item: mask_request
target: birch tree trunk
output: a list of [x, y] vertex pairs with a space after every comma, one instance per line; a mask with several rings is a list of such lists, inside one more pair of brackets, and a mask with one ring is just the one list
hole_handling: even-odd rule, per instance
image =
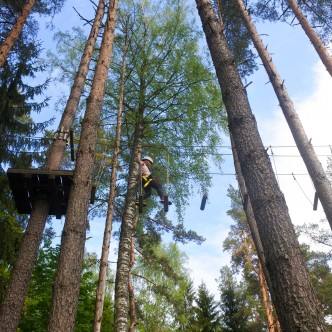
[[120, 332], [128, 332], [129, 292], [128, 287], [129, 283], [130, 265], [131, 239], [134, 229], [133, 223], [135, 218], [136, 210], [136, 205], [135, 205], [137, 189], [137, 179], [139, 166], [136, 157], [140, 149], [141, 145], [143, 128], [141, 119], [136, 124], [134, 140], [134, 146], [132, 150], [130, 165], [128, 186], [120, 233], [120, 239], [118, 253], [117, 268], [115, 286], [115, 310], [114, 314], [115, 318], [115, 331]]
[[[43, 199], [37, 199], [33, 206], [28, 226], [23, 238], [13, 271], [12, 271], [6, 297], [0, 312], [0, 332], [12, 332], [16, 331], [19, 321], [25, 298], [28, 290], [29, 282], [37, 255], [49, 210], [49, 204], [47, 200]], [[93, 25], [83, 54], [81, 60], [63, 115], [59, 125], [57, 135], [49, 151], [46, 165], [46, 169], [51, 170], [58, 170], [62, 162], [66, 146], [66, 139], [65, 134], [69, 135], [69, 130], [72, 125], [84, 86], [86, 77], [104, 12], [105, 4], [105, 0], [100, 0]]]
[[36, 1], [34, 0], [28, 0], [24, 6], [22, 11], [3, 43], [1, 44], [0, 49], [0, 69], [4, 64], [11, 50], [15, 44], [21, 33], [24, 25]]
[[92, 175], [95, 156], [95, 150], [102, 106], [112, 51], [118, 2], [113, 0], [109, 4], [106, 26], [104, 32], [99, 56], [96, 67], [91, 89], [83, 122], [81, 136], [78, 149], [76, 166], [67, 209], [67, 214], [61, 240], [61, 248], [57, 273], [54, 286], [53, 296], [48, 328], [48, 332], [73, 331], [75, 322], [79, 293], [81, 273], [86, 235], [87, 219], [88, 207], [92, 183]]
[[198, 10], [216, 71], [228, 117], [229, 129], [232, 135], [253, 209], [263, 249], [275, 299], [275, 306], [280, 322], [283, 331], [327, 331], [321, 312], [321, 308], [313, 289], [290, 218], [284, 197], [278, 186], [270, 161], [266, 153], [258, 131], [257, 125], [251, 110], [245, 90], [237, 71], [233, 56], [230, 52], [224, 35], [212, 6], [208, 0], [196, 0]]
[[117, 117], [116, 134], [113, 159], [112, 160], [112, 167], [109, 200], [106, 219], [100, 265], [98, 284], [96, 295], [96, 301], [93, 331], [95, 332], [99, 332], [101, 328], [102, 317], [103, 311], [107, 273], [108, 262], [110, 242], [112, 231], [112, 226], [114, 210], [114, 205], [116, 194], [116, 183], [118, 164], [118, 156], [120, 152], [121, 125], [122, 121], [122, 113], [124, 97], [126, 66], [126, 60], [128, 36], [128, 24], [126, 30], [122, 68], [120, 88], [120, 97]]
[[309, 39], [318, 54], [318, 55], [325, 66], [330, 75], [332, 76], [332, 58], [319, 37], [308, 21], [298, 5], [295, 0], [287, 0], [288, 3]]
[[139, 81], [140, 81], [138, 101], [139, 99], [139, 103], [137, 111], [135, 129], [130, 164], [126, 198], [120, 232], [120, 237], [118, 253], [117, 268], [115, 284], [115, 307], [114, 318], [115, 322], [114, 327], [115, 331], [120, 332], [127, 332], [129, 326], [128, 322], [129, 302], [129, 291], [128, 287], [129, 283], [130, 265], [131, 239], [134, 229], [134, 222], [136, 210], [137, 179], [139, 175], [139, 161], [136, 156], [142, 151], [143, 125], [143, 119], [145, 107], [146, 91], [146, 82], [147, 60], [146, 55], [144, 56], [146, 44], [146, 27], [143, 34], [142, 48], [143, 60], [142, 62]]
[[280, 104], [282, 110], [297, 146], [309, 173], [314, 184], [315, 188], [324, 210], [326, 216], [332, 230], [332, 187], [320, 162], [310, 142], [307, 137], [304, 129], [292, 101], [289, 96], [285, 86], [273, 63], [272, 59], [259, 36], [255, 27], [251, 20], [242, 0], [236, 0], [242, 17], [253, 42], [271, 82]]
[[130, 263], [130, 272], [128, 288], [129, 290], [129, 307], [130, 323], [129, 327], [128, 332], [135, 332], [136, 328], [135, 328], [138, 323], [137, 321], [136, 308], [135, 300], [134, 287], [131, 276], [131, 271], [134, 265], [135, 257], [135, 248], [134, 243], [135, 240], [134, 235], [136, 230], [138, 219], [138, 214], [136, 211], [136, 215], [135, 217], [133, 235], [132, 233], [131, 242]]

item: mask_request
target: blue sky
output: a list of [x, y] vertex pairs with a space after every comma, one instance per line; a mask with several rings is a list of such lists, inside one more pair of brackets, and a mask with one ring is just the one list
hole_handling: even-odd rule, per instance
[[[315, 51], [300, 26], [292, 27], [285, 23], [273, 24], [265, 23], [257, 25], [257, 29], [272, 56], [273, 61], [280, 75], [284, 79], [289, 94], [292, 99], [308, 136], [314, 146], [324, 146], [316, 149], [318, 155], [325, 155], [319, 157], [325, 168], [327, 156], [332, 154], [328, 145], [332, 145], [332, 112], [331, 101], [332, 82], [331, 78], [322, 65]], [[302, 191], [312, 200], [314, 196], [313, 186], [308, 175], [298, 175], [295, 182], [291, 174], [308, 174], [296, 148], [273, 91], [263, 67], [260, 64], [260, 70], [247, 80], [252, 82], [247, 89], [249, 100], [259, 128], [264, 145], [271, 146], [275, 156], [272, 162], [278, 175], [280, 186], [285, 195], [287, 203], [293, 223], [299, 225], [305, 222], [316, 222], [324, 217], [321, 205], [315, 213], [307, 198]], [[215, 280], [219, 277], [219, 270], [224, 265], [229, 264], [229, 255], [222, 250], [222, 244], [228, 232], [232, 221], [226, 213], [230, 206], [230, 201], [226, 194], [229, 184], [236, 186], [235, 176], [229, 175], [213, 175], [214, 185], [210, 193], [207, 205], [204, 211], [199, 210], [201, 197], [197, 194], [192, 199], [186, 213], [185, 222], [186, 227], [194, 230], [205, 237], [206, 241], [202, 245], [190, 244], [179, 246], [188, 256], [188, 266], [192, 272], [192, 276], [196, 286], [202, 281], [206, 283], [211, 291], [217, 294], [217, 284]], [[65, 10], [53, 20], [58, 29], [65, 30], [70, 30], [71, 26], [82, 24], [72, 8], [73, 6], [84, 15], [93, 16], [90, 3], [77, 0], [67, 1]], [[86, 244], [88, 251], [100, 252], [103, 233], [103, 221], [91, 221], [91, 231], [87, 236], [91, 237]], [[232, 156], [225, 156], [223, 172], [234, 174]], [[46, 39], [45, 49], [52, 47], [51, 38], [52, 32], [44, 31], [41, 36]], [[55, 221], [59, 235], [65, 218], [60, 221]], [[224, 145], [229, 146], [229, 138], [225, 137]], [[50, 91], [54, 94], [57, 89], [54, 85]], [[231, 153], [226, 147], [222, 152]], [[110, 260], [115, 261], [117, 257], [113, 255]], [[170, 208], [170, 217], [173, 212]]]

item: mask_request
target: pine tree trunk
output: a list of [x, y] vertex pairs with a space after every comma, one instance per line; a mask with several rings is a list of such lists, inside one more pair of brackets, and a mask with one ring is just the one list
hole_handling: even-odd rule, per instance
[[[261, 240], [259, 234], [256, 221], [254, 215], [249, 195], [248, 195], [240, 164], [235, 146], [234, 140], [231, 133], [230, 134], [231, 146], [232, 148], [234, 164], [240, 191], [243, 199], [243, 208], [245, 212], [247, 221], [253, 241], [254, 242], [259, 261], [261, 262], [265, 277], [269, 286], [271, 293], [273, 290], [271, 280], [269, 276], [268, 271], [266, 267], [266, 262], [263, 248]], [[275, 295], [271, 294], [272, 298]]]
[[94, 21], [86, 44], [83, 53], [78, 70], [75, 77], [68, 100], [58, 127], [57, 138], [53, 143], [48, 154], [48, 161], [46, 169], [51, 170], [59, 170], [66, 148], [66, 140], [61, 138], [65, 135], [68, 137], [70, 129], [71, 129], [80, 100], [84, 87], [91, 60], [93, 55], [94, 49], [104, 14], [105, 8], [105, 0], [99, 0]]
[[[26, 233], [25, 233], [14, 268], [11, 274], [10, 282], [7, 290], [7, 294], [0, 312], [0, 332], [12, 332], [16, 331], [28, 289], [30, 279], [37, 256], [47, 217], [49, 213], [49, 204], [47, 200], [43, 199], [39, 199], [34, 203]], [[83, 89], [90, 62], [104, 12], [105, 4], [105, 0], [100, 0], [94, 22], [78, 69], [70, 95], [59, 125], [57, 137], [54, 141], [48, 153], [48, 159], [45, 168], [49, 170], [59, 170], [66, 148], [66, 138], [62, 135], [69, 134], [69, 129], [71, 128]]]
[[28, 0], [24, 6], [22, 11], [18, 18], [17, 19], [14, 25], [8, 34], [6, 38], [0, 47], [0, 69], [4, 64], [8, 56], [8, 55], [15, 44], [21, 33], [24, 25], [36, 1], [34, 0]]
[[0, 315], [0, 332], [16, 332], [27, 291], [30, 279], [37, 256], [38, 251], [42, 238], [43, 231], [45, 226], [45, 221], [49, 211], [49, 205], [48, 201], [39, 199], [34, 204], [31, 215], [34, 217], [33, 222], [29, 222], [21, 244], [17, 259], [16, 259], [14, 268], [11, 274], [6, 296], [2, 304]]
[[110, 242], [112, 230], [112, 226], [114, 210], [114, 205], [116, 194], [116, 182], [118, 163], [118, 157], [120, 150], [121, 127], [122, 119], [122, 113], [124, 97], [124, 91], [126, 67], [127, 41], [128, 33], [128, 25], [127, 25], [124, 48], [120, 88], [120, 95], [117, 119], [116, 134], [112, 167], [109, 200], [106, 219], [100, 265], [98, 284], [96, 295], [96, 301], [93, 331], [95, 332], [99, 332], [101, 328], [102, 317], [103, 311], [107, 273], [108, 262]]
[[229, 129], [232, 135], [251, 202], [264, 252], [267, 267], [276, 301], [275, 306], [280, 322], [283, 331], [326, 331], [326, 327], [321, 313], [322, 311], [314, 292], [296, 236], [290, 218], [284, 197], [278, 186], [271, 164], [260, 137], [256, 123], [249, 104], [245, 89], [238, 74], [234, 59], [230, 51], [211, 4], [208, 0], [196, 0], [198, 11], [202, 21], [204, 31], [216, 71], [228, 117]]
[[262, 61], [279, 101], [281, 108], [286, 119], [294, 139], [312, 180], [328, 221], [332, 230], [332, 187], [320, 162], [310, 142], [307, 137], [303, 127], [285, 86], [274, 65], [270, 56], [258, 34], [245, 8], [242, 0], [236, 0], [242, 17], [257, 51]]
[[243, 239], [243, 244], [244, 250], [246, 263], [249, 265], [249, 269], [255, 273], [258, 279], [258, 281], [263, 301], [263, 306], [265, 310], [267, 321], [269, 332], [275, 332], [274, 330], [274, 326], [273, 317], [268, 294], [267, 285], [264, 278], [263, 273], [262, 265], [260, 261], [258, 259], [258, 268], [254, 265], [252, 260], [252, 256], [255, 252], [256, 251], [250, 252], [247, 236]]
[[302, 27], [315, 49], [330, 75], [332, 76], [332, 59], [331, 55], [330, 55], [319, 37], [308, 21], [298, 5], [295, 0], [287, 0], [288, 3]]
[[[266, 267], [266, 263], [263, 249], [254, 215], [249, 196], [248, 195], [237, 154], [231, 134], [230, 135], [232, 148], [235, 168], [238, 182], [242, 198], [243, 198], [243, 208], [245, 212], [247, 221], [250, 231], [251, 236], [253, 240], [258, 257], [259, 265], [259, 278], [262, 292], [263, 296], [263, 300], [268, 322], [269, 330], [271, 325], [271, 316], [269, 312], [271, 308], [266, 307], [266, 302], [265, 298], [269, 299], [268, 298], [268, 292], [267, 288], [266, 283], [269, 285], [269, 289], [273, 291], [271, 279], [270, 278]], [[272, 318], [272, 329], [268, 331], [274, 331], [273, 316]], [[264, 283], [261, 283], [261, 278], [263, 278]], [[273, 294], [270, 296], [275, 298]], [[264, 273], [265, 279], [263, 276]]]
[[115, 0], [109, 3], [109, 7], [108, 14], [99, 56], [83, 122], [81, 136], [77, 156], [77, 161], [67, 209], [67, 214], [61, 240], [61, 246], [58, 269], [54, 286], [53, 296], [48, 328], [48, 332], [73, 331], [75, 322], [79, 295], [80, 281], [86, 235], [87, 219], [88, 207], [92, 183], [92, 176], [95, 157], [95, 150], [102, 106], [112, 51], [118, 2]]

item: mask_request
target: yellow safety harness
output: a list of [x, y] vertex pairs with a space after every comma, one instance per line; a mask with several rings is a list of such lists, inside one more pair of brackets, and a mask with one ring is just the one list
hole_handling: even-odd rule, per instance
[[143, 186], [143, 188], [146, 188], [153, 179], [151, 175], [151, 174], [148, 176], [142, 176], [142, 178], [143, 178], [145, 182]]

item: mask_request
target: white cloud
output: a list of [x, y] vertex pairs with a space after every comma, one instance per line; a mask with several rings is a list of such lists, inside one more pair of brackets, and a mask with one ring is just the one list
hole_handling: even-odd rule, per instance
[[219, 272], [222, 266], [229, 265], [229, 255], [221, 252], [221, 249], [219, 255], [215, 250], [215, 254], [213, 255], [206, 251], [204, 251], [200, 254], [191, 256], [189, 262], [189, 268], [192, 272], [192, 277], [194, 280], [194, 285], [196, 289], [200, 285], [202, 281], [206, 284], [210, 292], [214, 294], [216, 299], [218, 299], [218, 285], [217, 280], [219, 276]]

